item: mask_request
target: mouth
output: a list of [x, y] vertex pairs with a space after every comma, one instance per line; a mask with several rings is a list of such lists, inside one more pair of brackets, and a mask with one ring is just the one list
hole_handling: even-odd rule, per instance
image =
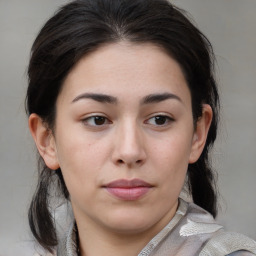
[[137, 200], [141, 198], [149, 192], [153, 187], [154, 186], [144, 181], [139, 179], [135, 179], [131, 180], [119, 179], [121, 180], [116, 180], [107, 184], [103, 186], [107, 191], [109, 193], [116, 198], [127, 201], [133, 201]]

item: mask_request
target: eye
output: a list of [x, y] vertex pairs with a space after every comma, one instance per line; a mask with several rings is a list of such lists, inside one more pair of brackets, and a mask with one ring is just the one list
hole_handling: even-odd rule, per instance
[[88, 126], [101, 126], [111, 123], [106, 117], [102, 116], [92, 116], [88, 117], [82, 120], [83, 124], [84, 124]]
[[147, 120], [147, 123], [155, 126], [163, 126], [167, 125], [171, 122], [175, 120], [174, 119], [168, 116], [164, 115], [156, 115], [158, 116], [154, 116]]

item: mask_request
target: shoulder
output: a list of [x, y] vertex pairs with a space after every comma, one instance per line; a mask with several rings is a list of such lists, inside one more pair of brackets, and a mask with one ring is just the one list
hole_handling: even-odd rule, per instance
[[236, 256], [249, 256], [256, 255], [256, 242], [253, 240], [242, 234], [231, 232], [226, 232], [222, 226], [216, 223], [212, 216], [208, 212], [196, 205], [190, 202], [188, 209], [187, 216], [187, 225], [183, 226], [181, 230], [184, 233], [193, 232], [193, 234], [197, 233], [206, 234], [211, 234], [203, 246], [199, 256], [217, 256], [221, 255]]
[[247, 256], [256, 255], [256, 242], [253, 240], [244, 235], [238, 233], [228, 232], [221, 230], [222, 231], [218, 231], [211, 239], [210, 238], [204, 247], [199, 255], [200, 256], [216, 255], [243, 256]]

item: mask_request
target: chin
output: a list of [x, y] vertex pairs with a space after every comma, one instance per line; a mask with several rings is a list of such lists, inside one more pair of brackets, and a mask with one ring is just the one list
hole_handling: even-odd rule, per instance
[[132, 212], [127, 212], [127, 211], [122, 214], [116, 214], [112, 212], [111, 216], [105, 224], [109, 228], [118, 233], [129, 234], [134, 234], [143, 232], [149, 229], [153, 226], [159, 221], [157, 217], [155, 216], [148, 216], [148, 215], [150, 211], [147, 211], [147, 213]]

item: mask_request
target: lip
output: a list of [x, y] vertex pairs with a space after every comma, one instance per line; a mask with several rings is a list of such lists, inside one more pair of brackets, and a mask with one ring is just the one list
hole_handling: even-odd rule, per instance
[[128, 180], [124, 179], [120, 179], [109, 183], [103, 186], [110, 194], [119, 199], [127, 201], [133, 201], [137, 200], [141, 198], [150, 191], [153, 187], [152, 185], [142, 180], [138, 179]]

